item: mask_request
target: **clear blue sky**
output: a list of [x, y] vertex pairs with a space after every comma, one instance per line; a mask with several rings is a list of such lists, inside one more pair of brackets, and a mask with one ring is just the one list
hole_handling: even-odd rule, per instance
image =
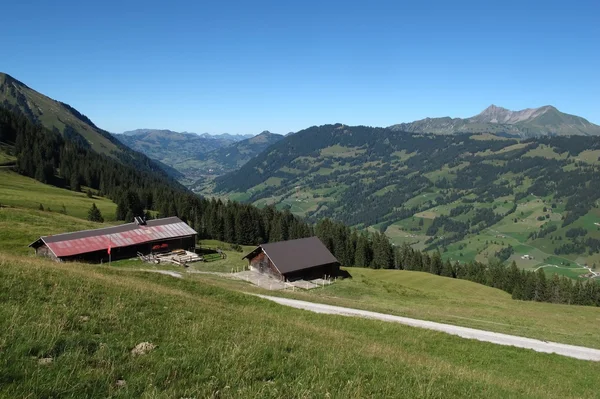
[[19, 1], [2, 4], [2, 55], [0, 69], [50, 97], [67, 102], [91, 118], [99, 126], [114, 133], [137, 128], [168, 128], [176, 131], [254, 133], [267, 129], [281, 134], [315, 125], [338, 122], [382, 126], [433, 116], [473, 116], [492, 103], [513, 109], [551, 104], [566, 112], [580, 115], [600, 124], [600, 2], [596, 1], [406, 1], [245, 1], [241, 2], [175, 1], [161, 3], [150, 1]]

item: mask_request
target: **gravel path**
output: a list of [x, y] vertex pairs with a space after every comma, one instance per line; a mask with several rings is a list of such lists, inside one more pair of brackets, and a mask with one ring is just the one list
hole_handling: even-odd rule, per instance
[[342, 307], [315, 303], [284, 298], [261, 295], [256, 296], [287, 306], [319, 313], [368, 318], [398, 323], [414, 327], [424, 328], [459, 336], [464, 338], [471, 339], [503, 345], [529, 349], [539, 352], [552, 353], [583, 360], [600, 361], [600, 350], [596, 349], [544, 341], [482, 330], [445, 324], [374, 312]]

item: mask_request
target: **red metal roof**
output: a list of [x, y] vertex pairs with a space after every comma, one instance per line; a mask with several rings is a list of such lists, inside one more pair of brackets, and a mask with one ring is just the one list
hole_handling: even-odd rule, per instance
[[[193, 235], [198, 233], [177, 217], [149, 220], [146, 225], [139, 225], [135, 223], [130, 223], [113, 227], [46, 236], [40, 238], [57, 257], [66, 257], [95, 251], [106, 250], [110, 247], [116, 248], [157, 241]], [[29, 246], [34, 246], [34, 242]]]

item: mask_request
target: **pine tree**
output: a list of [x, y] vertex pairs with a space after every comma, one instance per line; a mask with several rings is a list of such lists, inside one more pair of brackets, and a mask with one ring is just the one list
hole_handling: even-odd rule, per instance
[[104, 222], [104, 218], [103, 218], [100, 210], [96, 207], [95, 203], [93, 203], [91, 208], [89, 209], [88, 214], [88, 220], [95, 222], [103, 223]]

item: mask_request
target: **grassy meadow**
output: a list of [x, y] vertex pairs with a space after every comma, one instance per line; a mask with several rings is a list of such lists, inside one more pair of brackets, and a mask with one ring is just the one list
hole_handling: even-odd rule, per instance
[[[391, 397], [396, 396], [441, 398], [454, 397], [500, 397], [595, 398], [600, 364], [463, 339], [440, 333], [377, 321], [316, 314], [284, 307], [241, 293], [207, 284], [198, 279], [177, 279], [151, 273], [124, 271], [106, 267], [73, 263], [62, 264], [0, 253], [0, 376], [0, 397], [222, 397], [298, 398], [317, 397]], [[142, 342], [151, 342], [157, 348], [144, 355], [133, 355], [130, 350]], [[568, 378], [555, 378], [566, 370], [570, 371]]]
[[60, 212], [65, 206], [67, 214], [79, 218], [87, 219], [87, 214], [93, 203], [99, 208], [103, 216], [106, 221], [115, 221], [116, 204], [106, 198], [94, 196], [94, 198], [88, 198], [86, 193], [76, 192], [47, 185], [30, 178], [20, 175], [7, 169], [0, 169], [0, 204], [32, 209], [38, 209], [41, 203], [46, 210], [50, 209], [53, 212]]

